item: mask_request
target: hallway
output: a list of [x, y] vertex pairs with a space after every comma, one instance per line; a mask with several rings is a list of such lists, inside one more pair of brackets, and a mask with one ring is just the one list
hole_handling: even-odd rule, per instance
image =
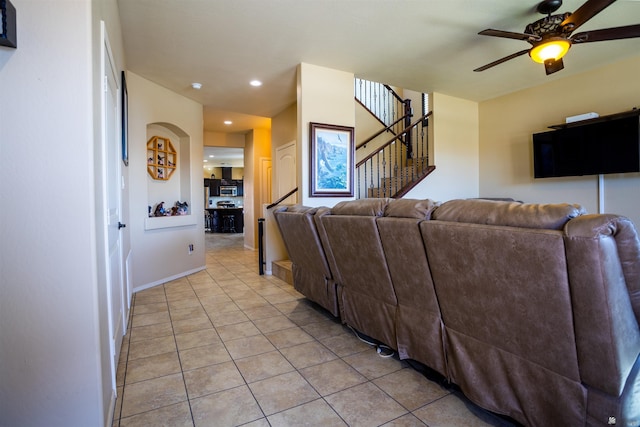
[[257, 272], [257, 252], [244, 249], [242, 234], [206, 234], [206, 270], [135, 294], [129, 328], [123, 342], [117, 374], [118, 397], [112, 426], [250, 426], [255, 427], [278, 426], [497, 426], [506, 427], [512, 424], [476, 408], [457, 393], [429, 380], [397, 357], [381, 358], [373, 348], [358, 340], [350, 330], [304, 298], [286, 283], [272, 276], [260, 276]]

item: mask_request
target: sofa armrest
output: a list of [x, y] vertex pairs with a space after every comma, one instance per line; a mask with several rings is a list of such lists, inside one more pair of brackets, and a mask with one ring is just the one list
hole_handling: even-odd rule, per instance
[[607, 236], [615, 239], [618, 256], [637, 322], [640, 324], [640, 240], [636, 229], [632, 221], [622, 216], [609, 214], [599, 215], [585, 215], [568, 222], [565, 229], [565, 234], [570, 238], [588, 238], [596, 239]]
[[574, 313], [574, 319], [581, 376], [585, 383], [615, 396], [620, 395], [630, 372], [640, 352], [639, 304], [640, 300], [640, 246], [636, 230], [628, 219], [615, 215], [583, 215], [569, 221], [564, 228], [567, 261]]

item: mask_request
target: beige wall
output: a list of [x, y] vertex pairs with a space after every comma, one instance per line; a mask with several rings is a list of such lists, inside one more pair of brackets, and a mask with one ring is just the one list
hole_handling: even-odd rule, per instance
[[243, 186], [244, 192], [244, 246], [251, 249], [258, 249], [257, 236], [258, 236], [257, 223], [257, 219], [261, 216], [262, 210], [262, 204], [267, 202], [262, 194], [262, 183], [261, 168], [263, 159], [271, 159], [271, 133], [269, 129], [254, 129], [245, 136], [245, 161]]
[[[134, 292], [203, 269], [205, 265], [204, 230], [204, 199], [203, 180], [201, 175], [203, 150], [202, 105], [166, 89], [129, 71], [127, 77], [129, 97], [129, 142], [130, 204], [131, 217], [128, 226], [134, 244], [132, 270]], [[175, 134], [189, 141], [189, 164], [181, 163], [181, 180], [188, 184], [180, 193], [184, 199], [188, 187], [189, 195], [190, 216], [162, 218], [147, 218], [149, 185], [157, 185], [149, 178], [146, 168], [146, 157], [147, 125], [156, 123], [169, 128]], [[195, 250], [189, 255], [188, 244], [194, 244]], [[177, 200], [164, 200], [171, 207]], [[163, 228], [149, 229], [160, 224]]]
[[297, 136], [297, 105], [295, 103], [272, 118], [271, 136], [272, 140], [272, 152], [275, 153], [275, 149], [292, 141], [295, 141]]
[[311, 122], [348, 126], [355, 126], [354, 75], [350, 73], [303, 63], [298, 66], [297, 80], [298, 106], [298, 130], [297, 144], [298, 180], [300, 196], [298, 200], [304, 205], [311, 206], [331, 206], [340, 201], [354, 198], [318, 197], [310, 197], [309, 163], [310, 159], [309, 134], [309, 126]]
[[433, 93], [430, 97], [430, 101], [434, 115], [430, 123], [431, 128], [430, 139], [435, 144], [431, 152], [429, 163], [436, 166], [436, 170], [407, 194], [405, 198], [427, 198], [438, 201], [444, 201], [457, 198], [469, 198], [478, 196], [479, 188], [479, 166], [478, 103], [438, 93]]
[[[480, 195], [484, 197], [507, 196], [529, 202], [569, 202], [582, 204], [590, 213], [598, 213], [598, 176], [533, 179], [532, 133], [548, 130], [546, 126], [564, 122], [565, 117], [590, 112], [595, 112], [604, 115], [626, 111], [640, 104], [640, 82], [638, 78], [640, 66], [640, 56], [577, 75], [556, 80], [540, 86], [480, 103]], [[622, 214], [632, 219], [636, 224], [640, 224], [640, 174], [604, 175], [604, 212]]]
[[[102, 172], [103, 159], [101, 129], [103, 81], [101, 73], [101, 21], [105, 21], [115, 65], [118, 71], [125, 67], [116, 0], [59, 2], [40, 0], [11, 0], [17, 11], [18, 49], [0, 47], [0, 127], [1, 131], [0, 192], [5, 203], [0, 222], [3, 250], [0, 256], [0, 326], [0, 426], [78, 425], [87, 426], [110, 425], [115, 399], [110, 362], [106, 277]], [[123, 250], [129, 250], [124, 241]]]
[[204, 141], [204, 146], [223, 147], [230, 147], [243, 148], [245, 141], [245, 135], [238, 133], [225, 133], [217, 132], [205, 131], [203, 135]]
[[[279, 197], [277, 184], [278, 180], [278, 171], [275, 166], [277, 153], [277, 149], [291, 142], [296, 142], [297, 134], [297, 105], [295, 103], [272, 118], [271, 137], [272, 138], [271, 145], [271, 157], [274, 161], [272, 193], [272, 200], [274, 201]], [[270, 266], [267, 267], [270, 271]]]
[[[355, 132], [356, 146], [384, 128], [384, 125], [378, 120], [366, 109], [360, 103], [356, 102], [355, 105]], [[392, 138], [394, 135], [386, 131], [369, 142], [366, 147], [362, 147], [356, 151], [356, 163], [364, 159], [370, 154], [378, 149]]]

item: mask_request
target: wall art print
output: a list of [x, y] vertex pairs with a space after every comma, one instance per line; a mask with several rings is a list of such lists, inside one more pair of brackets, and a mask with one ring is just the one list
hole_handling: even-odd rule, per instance
[[353, 197], [354, 156], [354, 127], [315, 123], [311, 122], [310, 127], [310, 197]]

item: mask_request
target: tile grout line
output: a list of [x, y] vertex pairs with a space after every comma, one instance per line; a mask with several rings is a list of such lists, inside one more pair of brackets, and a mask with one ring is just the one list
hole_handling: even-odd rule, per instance
[[[173, 319], [171, 313], [171, 308], [169, 305], [169, 299], [167, 295], [167, 290], [164, 284], [163, 285], [164, 295], [167, 302], [167, 309], [171, 325], [172, 335], [176, 349], [176, 353], [178, 358], [178, 362], [180, 367], [180, 372], [185, 392], [186, 399], [189, 409], [192, 425], [195, 427], [195, 421], [191, 404], [191, 401], [189, 397], [189, 392], [187, 386], [183, 367], [174, 327], [173, 323]], [[191, 287], [190, 282], [188, 282], [190, 287]]]
[[[294, 313], [288, 313], [283, 304], [298, 301], [301, 299], [296, 291], [292, 292], [274, 281], [264, 282], [248, 277], [248, 273], [253, 270], [247, 267], [249, 262], [253, 263], [254, 259], [250, 260], [245, 256], [239, 256], [242, 251], [234, 251], [232, 264], [242, 270], [239, 276], [229, 268], [230, 263], [224, 264], [216, 261], [213, 268], [208, 261], [204, 271], [213, 282], [231, 302], [247, 318], [246, 322], [250, 322], [250, 324], [258, 330], [260, 336], [267, 340], [282, 358], [292, 365], [293, 370], [289, 372], [295, 372], [303, 378], [305, 383], [319, 396], [307, 402], [301, 403], [274, 413], [268, 416], [276, 415], [307, 404], [321, 400], [326, 404], [337, 417], [348, 425], [347, 421], [328, 403], [327, 398], [336, 394], [355, 387], [370, 383], [378, 390], [406, 411], [405, 413], [391, 420], [384, 422], [388, 423], [403, 417], [409, 414], [414, 416], [420, 421], [421, 425], [427, 425], [426, 422], [418, 418], [413, 412], [439, 401], [448, 396], [449, 393], [436, 399], [430, 401], [413, 410], [415, 411], [410, 410], [374, 382], [376, 380], [391, 375], [404, 369], [410, 369], [413, 367], [403, 365], [397, 370], [372, 379], [364, 375], [351, 364], [345, 358], [361, 352], [369, 351], [370, 349], [359, 351], [341, 356], [329, 347], [316, 336], [308, 332], [303, 326], [310, 325], [323, 322], [326, 319], [320, 320], [316, 319], [303, 325], [299, 324], [290, 317]], [[318, 366], [327, 362], [321, 362], [301, 368], [296, 367], [285, 355], [281, 350], [303, 344], [303, 343], [295, 344], [280, 348], [276, 345], [276, 341], [266, 335], [268, 334], [283, 331], [288, 329], [298, 329], [305, 332], [312, 338], [312, 342], [319, 344], [337, 358], [335, 360], [341, 361], [364, 377], [365, 381], [351, 386], [341, 390], [335, 391], [324, 396], [308, 381], [301, 371], [307, 368]], [[226, 276], [227, 272], [231, 275], [228, 280], [236, 280], [245, 287], [260, 297], [260, 299], [266, 303], [263, 307], [268, 307], [275, 310], [274, 314], [258, 319], [254, 319], [248, 315], [248, 311], [255, 307], [247, 306], [243, 308], [235, 303], [238, 297], [231, 297], [229, 292], [233, 293], [233, 285], [224, 287], [220, 286], [220, 282], [213, 277], [213, 270], [219, 270]], [[170, 306], [169, 289], [163, 283], [164, 303], [165, 303], [171, 324], [171, 329], [180, 367], [183, 383], [193, 425], [195, 426], [195, 419], [191, 399], [197, 399], [189, 396], [183, 363], [178, 344], [174, 322]], [[209, 312], [206, 310], [201, 298], [206, 298], [207, 295], [201, 297], [193, 286], [200, 282], [192, 282], [189, 276], [185, 276], [186, 283], [197, 299], [199, 308], [203, 309], [210, 324], [228, 355], [231, 356], [226, 343], [222, 338]], [[129, 338], [127, 344], [127, 355], [124, 368], [122, 400], [119, 408], [120, 412], [116, 425], [114, 416], [114, 426], [120, 425], [124, 400], [126, 385], [126, 379], [130, 354], [131, 340], [131, 335], [133, 324], [133, 316], [135, 312], [135, 294], [132, 302], [131, 319], [129, 323]], [[261, 320], [281, 315], [294, 325], [265, 333], [257, 326], [256, 321]], [[240, 425], [249, 424], [264, 419], [265, 422], [270, 425], [268, 418], [245, 377], [240, 370], [237, 361], [245, 359], [245, 357], [238, 359], [231, 357], [230, 358], [243, 380], [244, 386], [248, 389], [261, 412], [262, 417], [255, 420], [246, 422]], [[271, 295], [276, 295], [277, 292], [267, 294], [266, 296], [259, 292], [267, 288], [266, 284], [276, 289], [291, 295], [295, 298], [290, 301], [277, 302], [277, 297], [269, 299], [267, 297]], [[238, 385], [218, 392], [210, 393], [197, 397], [199, 398], [217, 393], [242, 387], [242, 385]], [[244, 321], [228, 324], [231, 325], [244, 323]], [[149, 411], [145, 411], [140, 414], [148, 412], [160, 408], [155, 408]], [[273, 375], [264, 379], [272, 378], [278, 375]], [[207, 255], [207, 260], [212, 258]], [[178, 299], [174, 301], [180, 301], [183, 299]], [[173, 310], [180, 310], [178, 307]], [[287, 288], [292, 286], [287, 284]], [[303, 321], [299, 317], [298, 321]], [[339, 336], [342, 334], [337, 334], [334, 336]], [[245, 337], [231, 339], [240, 339]], [[246, 277], [242, 278], [246, 273]]]
[[[133, 315], [135, 308], [135, 301], [136, 295], [133, 293], [131, 307], [129, 315], [129, 320], [126, 334], [127, 333], [129, 334], [129, 338], [127, 340], [127, 353], [124, 363], [125, 365], [122, 382], [122, 392], [120, 398], [120, 407], [118, 412], [117, 421], [117, 427], [121, 426], [120, 425], [120, 421], [122, 416], [122, 408], [124, 404], [124, 400], [126, 384], [126, 378], [128, 366], [129, 359], [129, 355], [131, 343], [131, 334], [133, 319]], [[116, 421], [116, 417], [114, 412], [112, 424]], [[115, 410], [118, 410], [116, 401], [116, 406]], [[117, 391], [117, 383], [116, 385], [116, 393]], [[122, 354], [122, 349], [120, 351]], [[117, 366], [116, 371], [117, 373]], [[119, 357], [120, 360], [120, 354]]]
[[[203, 309], [213, 329], [216, 333], [221, 343], [234, 365], [234, 366], [244, 381], [244, 386], [248, 389], [259, 408], [265, 420], [267, 419], [264, 410], [260, 405], [249, 385], [249, 384], [236, 363], [236, 359], [232, 357], [225, 342], [220, 335], [215, 325], [208, 312], [205, 308], [196, 291], [194, 291], [200, 305]], [[208, 268], [205, 268], [206, 273], [214, 282], [235, 305], [234, 299], [230, 297], [224, 288], [222, 288], [208, 270]], [[210, 395], [225, 391], [231, 390], [237, 388], [242, 387], [242, 385], [208, 394]], [[192, 282], [187, 278], [192, 289], [193, 289]], [[249, 422], [254, 422], [260, 419], [259, 417], [258, 419]], [[194, 427], [195, 425], [195, 419], [194, 421]]]

